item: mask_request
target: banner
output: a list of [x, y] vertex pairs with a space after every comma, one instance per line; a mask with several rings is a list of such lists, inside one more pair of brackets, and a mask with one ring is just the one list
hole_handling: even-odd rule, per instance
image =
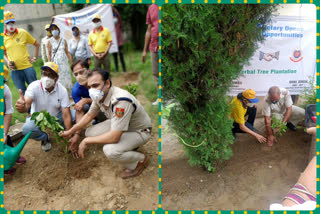
[[93, 31], [94, 26], [92, 20], [92, 19], [95, 14], [99, 14], [101, 16], [102, 26], [108, 28], [111, 34], [112, 38], [112, 45], [108, 53], [113, 53], [118, 52], [118, 48], [115, 29], [113, 18], [113, 14], [112, 9], [110, 4], [96, 4], [77, 11], [71, 13], [58, 15], [53, 18], [55, 18], [54, 23], [58, 24], [61, 32], [60, 35], [62, 35], [67, 41], [72, 39], [72, 27], [75, 26], [79, 27], [81, 34], [88, 38], [89, 33]]
[[[277, 86], [288, 89], [292, 95], [296, 95], [303, 91], [305, 87], [310, 87], [309, 80], [315, 76], [316, 70], [316, 19], [314, 18], [299, 16], [277, 16], [272, 19], [272, 22], [267, 25], [267, 31], [263, 33], [265, 40], [262, 44], [259, 44], [258, 48], [251, 59], [249, 65], [243, 67], [240, 78], [234, 81], [231, 89], [229, 95], [235, 96], [246, 89], [254, 89], [258, 96], [266, 96], [268, 89], [272, 86]], [[314, 7], [314, 13], [316, 12]]]

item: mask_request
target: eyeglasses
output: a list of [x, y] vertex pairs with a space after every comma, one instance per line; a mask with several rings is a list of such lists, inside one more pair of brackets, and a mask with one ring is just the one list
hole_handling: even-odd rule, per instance
[[46, 76], [50, 78], [55, 79], [57, 76], [57, 74], [49, 71], [44, 71], [43, 69], [42, 74], [44, 76]]
[[79, 75], [83, 75], [87, 70], [88, 69], [84, 68], [80, 70], [76, 73], [73, 73], [73, 76], [76, 77]]

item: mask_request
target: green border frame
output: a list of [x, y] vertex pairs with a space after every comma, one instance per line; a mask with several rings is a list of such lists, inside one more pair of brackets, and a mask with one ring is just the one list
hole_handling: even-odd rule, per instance
[[[158, 198], [158, 209], [153, 211], [149, 210], [136, 210], [132, 211], [128, 210], [96, 210], [92, 211], [86, 210], [63, 210], [59, 211], [41, 210], [6, 210], [4, 206], [4, 177], [3, 144], [0, 142], [0, 168], [0, 214], [84, 214], [150, 214], [230, 214], [295, 214], [313, 214], [320, 213], [320, 203], [319, 191], [317, 191], [317, 208], [312, 211], [290, 211], [248, 210], [226, 210], [222, 211], [218, 210], [199, 210], [195, 211], [191, 210], [163, 210], [161, 198], [162, 195], [161, 188], [162, 177], [161, 160], [162, 155], [161, 150], [161, 96], [162, 92], [161, 79], [161, 17], [162, 5], [169, 4], [313, 4], [316, 6], [317, 14], [317, 42], [316, 46], [317, 52], [316, 57], [317, 55], [317, 87], [317, 136], [316, 140], [317, 144], [316, 148], [317, 160], [317, 190], [319, 190], [320, 183], [319, 174], [319, 143], [320, 139], [318, 137], [320, 133], [319, 129], [320, 119], [319, 115], [320, 89], [319, 73], [320, 69], [320, 50], [319, 52], [320, 36], [319, 30], [320, 28], [320, 0], [238, 0], [0, 0], [0, 18], [1, 22], [0, 27], [0, 33], [3, 32], [3, 15], [4, 5], [9, 4], [89, 4], [87, 3], [96, 4], [102, 3], [109, 4], [149, 4], [156, 3], [159, 7], [159, 100], [159, 113], [158, 117], [159, 133], [159, 178], [158, 183], [159, 187]], [[0, 39], [1, 47], [0, 53], [2, 57], [0, 61], [0, 69], [1, 75], [0, 79], [1, 83], [0, 90], [0, 100], [3, 104], [3, 61], [3, 33], [1, 33]], [[0, 133], [3, 137], [3, 111], [4, 107], [1, 103], [0, 108], [0, 122], [1, 126]], [[1, 138], [1, 142], [3, 142], [3, 138]]]

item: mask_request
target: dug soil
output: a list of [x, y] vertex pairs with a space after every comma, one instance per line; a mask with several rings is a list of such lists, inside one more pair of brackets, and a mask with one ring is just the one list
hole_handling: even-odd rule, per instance
[[[120, 179], [119, 174], [124, 169], [107, 159], [102, 150], [103, 145], [91, 145], [87, 147], [84, 159], [73, 159], [70, 155], [66, 156], [61, 147], [51, 138], [52, 146], [52, 150], [46, 153], [42, 151], [39, 141], [29, 140], [24, 149], [21, 155], [25, 157], [27, 161], [25, 165], [14, 166], [18, 169], [13, 176], [5, 176], [4, 185], [4, 201], [5, 209], [10, 210], [121, 210], [137, 210], [141, 209], [146, 210], [156, 209], [158, 202], [158, 133], [154, 133], [148, 143], [137, 149], [148, 156], [150, 161], [148, 166], [140, 176], [126, 180]], [[122, 87], [127, 84], [137, 82], [139, 77], [139, 73], [128, 73], [119, 75], [113, 77], [113, 85]], [[138, 98], [142, 105], [150, 105], [150, 101], [139, 93]], [[157, 127], [157, 121], [153, 121], [154, 127]]]
[[[191, 167], [188, 163], [188, 158], [184, 157], [183, 147], [178, 143], [177, 139], [168, 133], [162, 135], [162, 199], [163, 209], [170, 210], [262, 210], [269, 209], [269, 204], [281, 202], [282, 198], [288, 193], [288, 191], [297, 181], [301, 173], [307, 165], [311, 139], [311, 136], [304, 133], [301, 128], [297, 132], [287, 131], [273, 147], [268, 147], [261, 144], [254, 138], [246, 134], [237, 134], [237, 141], [231, 146], [234, 154], [231, 159], [227, 161], [214, 173], [210, 173], [198, 167]], [[263, 119], [258, 119], [256, 123], [262, 123]], [[164, 127], [165, 121], [162, 121]]]

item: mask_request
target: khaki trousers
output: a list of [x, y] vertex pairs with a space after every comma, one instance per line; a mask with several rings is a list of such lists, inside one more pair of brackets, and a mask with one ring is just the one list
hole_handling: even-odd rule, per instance
[[[133, 132], [123, 132], [120, 139], [117, 143], [111, 144], [105, 144], [103, 148], [104, 153], [107, 158], [118, 163], [122, 166], [126, 168], [131, 170], [135, 169], [139, 161], [144, 160], [144, 155], [141, 153], [133, 150], [146, 143], [151, 137], [151, 132], [141, 131], [135, 131]], [[92, 126], [88, 128], [85, 133], [86, 137], [98, 136], [107, 132], [110, 131], [111, 123], [110, 119], [100, 123]]]
[[109, 52], [104, 58], [100, 59], [96, 58], [98, 57], [93, 56], [94, 62], [95, 67], [98, 68], [102, 68], [102, 64], [103, 65], [103, 69], [107, 71], [109, 74], [111, 69], [110, 64]]
[[159, 84], [159, 53], [157, 52], [151, 52], [151, 56], [152, 70], [153, 76], [156, 81], [157, 85], [157, 90], [159, 87], [158, 88]]

